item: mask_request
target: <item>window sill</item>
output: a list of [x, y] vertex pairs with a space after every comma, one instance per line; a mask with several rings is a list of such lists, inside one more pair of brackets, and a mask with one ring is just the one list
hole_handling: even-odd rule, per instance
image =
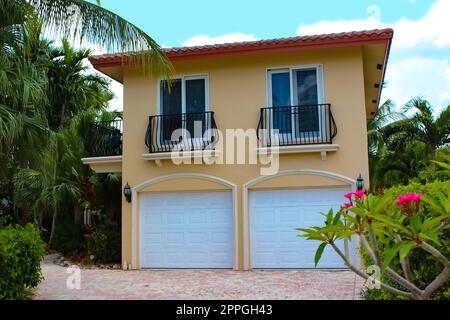
[[322, 145], [300, 145], [288, 146], [268, 147], [258, 148], [256, 152], [260, 155], [279, 154], [291, 154], [312, 153], [320, 153], [323, 161], [327, 160], [327, 152], [334, 152], [339, 151], [340, 145], [336, 144], [324, 144]]
[[82, 163], [86, 165], [89, 165], [91, 169], [97, 173], [118, 173], [122, 172], [122, 156], [104, 156], [102, 157], [90, 157], [81, 159]]
[[[219, 151], [213, 150], [195, 150], [193, 151], [183, 151], [182, 155], [170, 152], [156, 153], [150, 153], [142, 155], [144, 159], [150, 161], [154, 161], [158, 167], [162, 167], [162, 160], [174, 160], [181, 161], [186, 160], [199, 159], [203, 162], [203, 158], [213, 158], [221, 156], [223, 154]], [[198, 161], [194, 161], [194, 164], [197, 164]]]

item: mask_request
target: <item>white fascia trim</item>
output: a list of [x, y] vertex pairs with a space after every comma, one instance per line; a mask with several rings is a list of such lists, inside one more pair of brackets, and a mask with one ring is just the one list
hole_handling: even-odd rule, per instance
[[81, 160], [83, 164], [101, 164], [106, 163], [104, 164], [111, 163], [121, 163], [122, 161], [122, 156], [108, 156], [104, 157], [96, 157], [82, 158]]
[[212, 157], [216, 157], [221, 156], [222, 152], [215, 150], [195, 150], [193, 151], [184, 151], [181, 156], [178, 153], [174, 152], [175, 153], [169, 152], [158, 153], [144, 154], [142, 155], [145, 160], [155, 160], [178, 159], [195, 158]]
[[340, 149], [340, 145], [336, 144], [325, 144], [321, 145], [299, 145], [287, 146], [269, 147], [257, 148], [257, 154], [284, 154], [305, 153], [328, 152], [334, 152]]

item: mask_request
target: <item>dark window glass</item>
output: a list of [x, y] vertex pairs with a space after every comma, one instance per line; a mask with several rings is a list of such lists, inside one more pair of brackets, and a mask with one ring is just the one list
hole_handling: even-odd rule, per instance
[[297, 70], [294, 72], [297, 97], [296, 96], [297, 104], [302, 106], [296, 109], [297, 127], [297, 131], [301, 137], [306, 133], [319, 131], [319, 107], [317, 106], [318, 102], [318, 92], [317, 71], [316, 68]]
[[[206, 92], [205, 79], [194, 79], [192, 80], [186, 80], [185, 84], [186, 88], [186, 129], [189, 131], [191, 138], [201, 138], [206, 130], [207, 126], [206, 120], [204, 112], [206, 111], [206, 99], [205, 94]], [[197, 126], [202, 126], [198, 132], [195, 132], [195, 125], [197, 122]]]
[[181, 116], [182, 110], [182, 99], [181, 101], [182, 94], [181, 83], [181, 79], [174, 79], [171, 84], [170, 91], [166, 80], [161, 81], [161, 96], [162, 114], [159, 118], [161, 131], [161, 137], [163, 141], [171, 140], [172, 134], [174, 130], [182, 128], [182, 120]]
[[292, 131], [291, 114], [291, 109], [289, 108], [291, 104], [290, 99], [291, 94], [290, 91], [290, 80], [289, 71], [284, 73], [275, 73], [271, 74], [272, 97], [273, 117], [273, 122], [272, 129], [278, 129], [280, 133], [286, 133]]

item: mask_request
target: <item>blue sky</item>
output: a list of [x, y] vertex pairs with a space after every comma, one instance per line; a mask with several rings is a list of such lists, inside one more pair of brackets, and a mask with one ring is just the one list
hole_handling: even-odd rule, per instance
[[[448, 16], [450, 12], [450, 0], [317, 0], [313, 1], [293, 0], [261, 0], [257, 1], [231, 0], [222, 1], [204, 0], [183, 0], [161, 1], [137, 0], [102, 0], [102, 6], [117, 13], [141, 28], [156, 40], [162, 46], [176, 46], [206, 44], [294, 36], [299, 35], [393, 27], [395, 31], [394, 41], [386, 77], [387, 87], [384, 91], [383, 99], [392, 98], [400, 107], [414, 96], [422, 96], [435, 105], [437, 110], [450, 103], [450, 20]], [[112, 103], [112, 107], [121, 106], [121, 87], [115, 83], [113, 87], [119, 99]]]

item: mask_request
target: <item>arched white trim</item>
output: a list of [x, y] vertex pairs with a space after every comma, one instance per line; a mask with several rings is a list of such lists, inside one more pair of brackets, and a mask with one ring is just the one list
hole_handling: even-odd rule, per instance
[[243, 185], [243, 196], [242, 200], [243, 204], [243, 236], [244, 266], [244, 270], [251, 270], [250, 255], [250, 228], [249, 199], [249, 188], [259, 183], [276, 178], [284, 176], [297, 175], [313, 175], [326, 177], [343, 182], [351, 186], [354, 192], [356, 188], [356, 180], [339, 174], [327, 171], [314, 169], [289, 169], [287, 170], [280, 171], [276, 174], [268, 176], [260, 176], [250, 180]]
[[224, 179], [210, 175], [198, 173], [177, 173], [157, 177], [147, 180], [138, 185], [132, 187], [132, 268], [137, 270], [137, 242], [140, 237], [137, 226], [139, 193], [146, 188], [164, 181], [167, 181], [185, 178], [190, 178], [209, 181], [217, 183], [227, 187], [232, 190], [233, 211], [235, 224], [234, 231], [234, 248], [235, 252], [234, 263], [234, 269], [237, 270], [238, 256], [238, 215], [237, 192], [237, 185]]
[[290, 169], [286, 170], [280, 171], [275, 175], [261, 176], [257, 177], [249, 181], [244, 184], [244, 188], [248, 188], [256, 184], [279, 177], [291, 175], [314, 175], [326, 177], [346, 183], [352, 186], [354, 186], [356, 182], [355, 179], [350, 178], [339, 174], [327, 171], [322, 170], [310, 169]]
[[156, 177], [148, 180], [132, 188], [132, 190], [138, 192], [147, 187], [156, 184], [160, 182], [166, 181], [183, 178], [191, 178], [210, 181], [226, 186], [230, 188], [236, 187], [236, 185], [224, 179], [214, 176], [205, 174], [197, 173], [174, 173], [176, 174], [171, 174], [163, 176]]

